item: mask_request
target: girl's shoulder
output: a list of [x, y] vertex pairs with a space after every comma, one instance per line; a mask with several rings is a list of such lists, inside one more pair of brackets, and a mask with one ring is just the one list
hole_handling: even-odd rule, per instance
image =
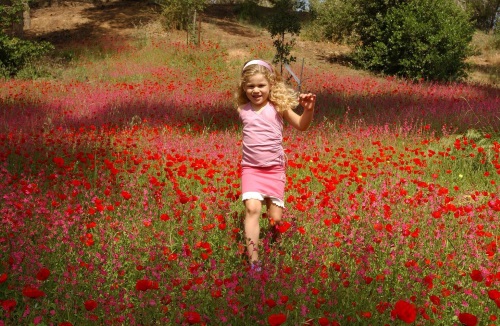
[[252, 110], [250, 102], [247, 102], [247, 103], [239, 105], [237, 108], [237, 111], [240, 113], [244, 111], [247, 111]]
[[238, 104], [237, 111], [240, 112], [243, 110], [244, 110], [244, 109], [247, 104], [248, 103], [239, 105]]

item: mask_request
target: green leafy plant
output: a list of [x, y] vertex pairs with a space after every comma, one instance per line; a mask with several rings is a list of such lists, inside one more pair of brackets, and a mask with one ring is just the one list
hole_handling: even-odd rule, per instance
[[496, 28], [498, 29], [495, 29], [492, 43], [493, 47], [498, 50], [499, 48], [500, 50], [500, 28]]
[[7, 77], [12, 77], [19, 71], [29, 63], [38, 58], [46, 54], [54, 48], [49, 42], [35, 42], [24, 40], [14, 37], [10, 37], [0, 32], [0, 76]]
[[19, 21], [19, 13], [23, 11], [26, 5], [25, 1], [15, 0], [9, 5], [0, 5], [0, 77], [11, 77], [15, 75], [30, 62], [44, 55], [54, 48], [49, 42], [36, 42], [25, 40], [12, 36], [7, 33], [12, 26], [12, 24]]
[[[281, 72], [283, 64], [288, 64], [295, 61], [297, 59], [290, 54], [295, 42], [294, 36], [300, 34], [301, 26], [299, 18], [299, 11], [304, 9], [304, 2], [295, 0], [276, 0], [272, 1], [274, 5], [273, 9], [274, 11], [267, 23], [267, 29], [273, 39], [273, 44], [276, 49], [276, 53], [273, 62], [281, 64]], [[288, 40], [285, 39], [286, 34], [289, 34], [291, 38]]]
[[181, 30], [188, 30], [190, 25], [192, 22], [193, 16], [195, 11], [203, 11], [206, 5], [206, 1], [202, 0], [159, 0], [158, 3], [163, 7], [162, 14], [164, 21], [164, 25], [169, 28], [173, 28]]
[[351, 59], [361, 68], [379, 73], [398, 76], [414, 80], [450, 81], [459, 80], [466, 76], [468, 67], [464, 60], [472, 53], [470, 44], [474, 30], [467, 12], [451, 0], [412, 0], [408, 1], [396, 0], [316, 0], [311, 2], [312, 9], [316, 15], [316, 19], [312, 23], [324, 39], [336, 41], [345, 41], [354, 45], [354, 51]]
[[415, 80], [453, 81], [458, 80], [466, 76], [467, 65], [464, 60], [472, 53], [470, 43], [474, 31], [465, 12], [454, 3], [448, 0], [431, 1], [427, 0], [414, 0], [387, 9], [387, 13], [377, 15], [365, 27], [361, 38], [362, 44], [356, 48], [355, 55], [356, 62], [365, 69], [390, 75], [395, 75]]

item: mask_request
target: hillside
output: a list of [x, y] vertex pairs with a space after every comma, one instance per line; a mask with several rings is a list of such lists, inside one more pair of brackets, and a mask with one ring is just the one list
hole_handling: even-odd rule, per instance
[[[102, 6], [96, 6], [90, 3], [74, 2], [64, 2], [62, 6], [42, 8], [32, 10], [32, 28], [27, 33], [29, 38], [41, 40], [47, 40], [53, 43], [57, 49], [62, 49], [74, 43], [94, 41], [105, 36], [122, 37], [127, 38], [145, 34], [180, 41], [186, 41], [186, 33], [178, 31], [167, 31], [163, 30], [159, 21], [160, 16], [158, 7], [130, 0], [112, 0]], [[272, 43], [268, 33], [260, 27], [239, 21], [230, 5], [215, 5], [208, 8], [202, 16], [200, 40], [219, 43], [227, 50], [230, 57], [252, 58], [252, 54], [249, 50], [257, 44], [272, 48]], [[366, 72], [354, 70], [342, 64], [342, 55], [350, 50], [348, 46], [323, 42], [311, 42], [299, 37], [293, 53], [299, 63], [305, 60], [305, 64], [311, 67], [332, 70], [340, 74], [364, 75]], [[488, 40], [487, 36], [483, 34], [478, 34], [473, 41], [478, 50], [478, 54], [470, 59], [474, 67], [470, 77], [471, 82], [492, 83], [499, 87], [500, 73], [500, 53], [491, 49], [487, 44]]]

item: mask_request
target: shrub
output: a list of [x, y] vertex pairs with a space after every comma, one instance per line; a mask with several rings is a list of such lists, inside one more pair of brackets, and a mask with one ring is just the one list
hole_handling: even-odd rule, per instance
[[[291, 55], [291, 51], [295, 43], [294, 35], [298, 35], [301, 29], [301, 25], [298, 12], [304, 8], [304, 2], [300, 0], [277, 0], [272, 1], [274, 5], [273, 9], [273, 13], [267, 22], [267, 29], [273, 39], [273, 44], [276, 49], [276, 53], [272, 62], [281, 64], [281, 73], [283, 70], [283, 64], [288, 64], [297, 60]], [[289, 41], [285, 40], [285, 35], [289, 34], [290, 36]]]
[[35, 42], [24, 40], [14, 37], [10, 37], [5, 34], [0, 32], [0, 76], [5, 77], [12, 77], [19, 71], [29, 63], [38, 58], [44, 55], [53, 49], [53, 46], [47, 42]]
[[468, 19], [467, 14], [451, 0], [412, 0], [390, 8], [385, 15], [372, 20], [371, 24], [364, 29], [366, 35], [362, 38], [363, 43], [355, 49], [354, 60], [362, 67], [369, 70], [390, 75], [395, 75], [415, 80], [419, 79], [439, 81], [450, 81], [459, 80], [466, 76], [467, 67], [465, 60], [471, 53], [470, 43], [474, 30]]
[[175, 28], [181, 30], [188, 30], [189, 27], [193, 20], [193, 16], [195, 11], [203, 11], [207, 3], [203, 0], [158, 0], [157, 2], [163, 7], [162, 14], [164, 21], [164, 25], [168, 28]]
[[258, 5], [257, 0], [248, 0], [241, 3], [236, 6], [236, 11], [239, 19], [245, 21], [257, 21], [260, 19], [262, 19], [261, 14], [260, 6]]
[[499, 50], [500, 48], [500, 27], [499, 27], [495, 29], [494, 32], [492, 44], [494, 48], [494, 49]]
[[314, 0], [316, 1], [310, 1], [310, 10], [314, 20], [308, 25], [308, 31], [314, 40], [329, 40], [339, 42], [347, 41], [350, 37], [356, 21], [356, 15], [353, 15], [353, 4], [349, 1], [336, 0], [322, 1]]

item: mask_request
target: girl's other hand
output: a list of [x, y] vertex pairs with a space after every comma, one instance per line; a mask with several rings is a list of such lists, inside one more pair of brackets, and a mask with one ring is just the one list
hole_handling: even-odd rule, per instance
[[315, 106], [316, 99], [316, 95], [311, 93], [307, 93], [309, 94], [300, 94], [299, 97], [299, 104], [306, 110], [313, 110]]

